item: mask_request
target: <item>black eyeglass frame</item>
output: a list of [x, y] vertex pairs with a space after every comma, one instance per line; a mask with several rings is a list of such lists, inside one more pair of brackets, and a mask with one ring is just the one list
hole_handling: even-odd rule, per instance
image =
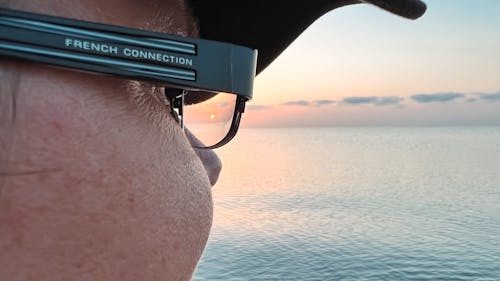
[[[200, 149], [213, 149], [218, 148], [226, 144], [233, 139], [236, 134], [238, 130], [242, 115], [245, 109], [245, 105], [248, 100], [244, 97], [240, 95], [237, 95], [234, 111], [232, 117], [231, 124], [230, 128], [225, 136], [220, 141], [213, 145], [207, 146], [201, 146], [193, 145], [193, 147]], [[172, 116], [174, 117], [184, 130], [183, 115], [183, 110], [184, 98], [186, 90], [179, 89], [175, 89], [165, 88], [165, 94], [169, 102]]]
[[234, 137], [238, 128], [241, 115], [244, 111], [245, 102], [252, 98], [257, 58], [257, 51], [247, 47], [221, 42], [195, 38], [184, 37], [85, 21], [31, 13], [7, 9], [0, 9], [0, 56], [26, 60], [93, 72], [122, 76], [134, 80], [148, 81], [163, 84], [166, 88], [165, 94], [171, 104], [172, 114], [174, 109], [173, 103], [179, 104], [180, 95], [178, 91], [172, 91], [168, 89], [177, 89], [215, 93], [220, 92], [236, 94], [237, 96], [231, 127], [226, 137], [216, 144], [205, 148], [210, 149], [222, 146]]

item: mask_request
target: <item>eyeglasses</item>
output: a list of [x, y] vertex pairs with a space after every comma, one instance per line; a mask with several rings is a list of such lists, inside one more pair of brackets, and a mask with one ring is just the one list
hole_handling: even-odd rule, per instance
[[252, 98], [253, 82], [255, 75], [257, 51], [246, 47], [221, 42], [157, 33], [134, 29], [5, 9], [0, 9], [0, 56], [29, 60], [46, 64], [105, 74], [117, 75], [134, 80], [141, 80], [156, 83], [164, 87], [171, 113], [180, 124], [182, 128], [187, 127], [190, 131], [203, 145], [194, 147], [208, 149], [220, 147], [230, 141], [236, 134], [246, 102]]

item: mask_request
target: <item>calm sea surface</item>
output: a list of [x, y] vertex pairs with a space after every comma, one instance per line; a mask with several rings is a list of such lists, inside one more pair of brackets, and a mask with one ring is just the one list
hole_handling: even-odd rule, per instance
[[500, 280], [500, 127], [441, 127], [437, 128], [325, 128], [303, 129], [243, 129], [232, 143], [218, 152], [224, 164], [221, 179], [214, 189], [214, 223], [206, 251], [196, 271], [194, 280]]

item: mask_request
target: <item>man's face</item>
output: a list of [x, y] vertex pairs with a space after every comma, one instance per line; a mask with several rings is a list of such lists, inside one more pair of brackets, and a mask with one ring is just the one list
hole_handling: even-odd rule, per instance
[[[211, 182], [216, 182], [220, 168], [220, 162], [213, 152], [194, 151], [178, 124], [169, 114], [159, 89], [149, 84], [30, 63], [1, 60], [2, 83], [8, 83], [16, 95], [16, 113], [8, 155], [7, 167], [0, 185], [0, 280], [189, 280], [205, 246], [212, 220]], [[10, 8], [187, 36], [196, 36], [194, 21], [183, 1], [173, 0], [124, 1], [120, 0], [92, 1], [14, 1]]]

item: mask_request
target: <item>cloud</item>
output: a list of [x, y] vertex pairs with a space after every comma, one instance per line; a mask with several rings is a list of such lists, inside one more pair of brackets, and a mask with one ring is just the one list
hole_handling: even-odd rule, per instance
[[377, 97], [372, 96], [370, 97], [348, 97], [343, 99], [343, 102], [349, 104], [367, 104], [374, 103], [377, 99]]
[[235, 103], [223, 102], [219, 102], [218, 105], [219, 107], [223, 108], [231, 105]]
[[481, 100], [491, 101], [492, 102], [500, 101], [500, 92], [496, 93], [490, 94], [483, 93], [478, 95]]
[[411, 99], [419, 103], [428, 103], [447, 102], [452, 101], [458, 99], [465, 98], [465, 102], [469, 103], [473, 103], [481, 100], [484, 101], [495, 102], [500, 101], [500, 92], [494, 93], [471, 93], [473, 94], [455, 93], [452, 92], [448, 93], [442, 93], [424, 94], [420, 94], [411, 96]]
[[433, 94], [421, 94], [413, 95], [412, 94], [411, 99], [419, 103], [428, 103], [443, 102], [447, 102], [452, 101], [456, 99], [463, 98], [465, 97], [465, 94], [459, 93], [435, 93]]
[[297, 106], [308, 107], [312, 106], [317, 107], [325, 106], [333, 104], [337, 103], [336, 102], [335, 100], [321, 99], [323, 100], [305, 101], [307, 100], [290, 101], [283, 103], [282, 104], [282, 105], [289, 106]]
[[387, 96], [385, 97], [380, 97], [376, 100], [375, 104], [380, 106], [389, 105], [399, 105], [403, 98], [394, 96]]
[[321, 106], [328, 105], [336, 103], [336, 101], [334, 100], [317, 100], [312, 103], [316, 106]]
[[348, 97], [343, 99], [342, 102], [348, 104], [371, 104], [379, 106], [392, 105], [399, 105], [403, 98], [395, 96], [386, 96], [378, 97], [372, 96], [364, 97], [360, 97], [354, 96], [356, 97]]
[[311, 103], [308, 101], [302, 100], [298, 100], [300, 101], [291, 101], [284, 103], [283, 104], [283, 105], [290, 106], [309, 106]]
[[263, 110], [269, 108], [269, 106], [263, 105], [248, 105], [247, 104], [246, 109], [251, 110]]

